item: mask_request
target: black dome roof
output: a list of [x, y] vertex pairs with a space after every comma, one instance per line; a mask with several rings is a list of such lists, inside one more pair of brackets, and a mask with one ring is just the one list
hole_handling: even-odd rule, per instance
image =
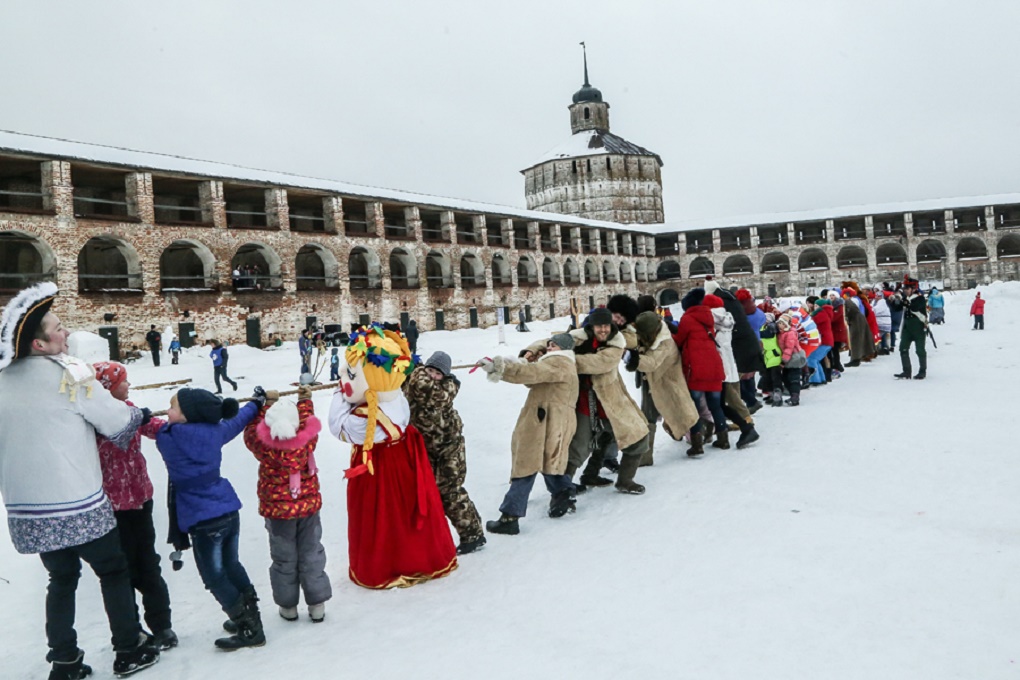
[[586, 82], [573, 96], [573, 103], [591, 102], [602, 103], [603, 100], [601, 91]]

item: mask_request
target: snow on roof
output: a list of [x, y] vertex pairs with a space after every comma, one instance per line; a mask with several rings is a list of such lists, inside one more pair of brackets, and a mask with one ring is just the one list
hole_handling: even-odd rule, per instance
[[539, 159], [530, 165], [527, 169], [552, 160], [603, 154], [638, 155], [654, 157], [661, 167], [663, 164], [661, 158], [653, 152], [638, 145], [632, 143], [608, 131], [600, 130], [587, 130], [572, 134], [569, 139], [547, 152]]
[[55, 158], [192, 176], [232, 180], [277, 186], [308, 189], [368, 199], [378, 199], [422, 206], [545, 222], [571, 224], [626, 231], [643, 231], [642, 225], [629, 225], [487, 203], [301, 176], [296, 174], [248, 168], [243, 166], [74, 141], [0, 130], [0, 151], [49, 158]]
[[792, 222], [807, 222], [879, 215], [962, 209], [1011, 204], [1020, 204], [1020, 193], [917, 200], [904, 202], [848, 206], [800, 211], [716, 218], [697, 219], [642, 226], [643, 231], [654, 234], [670, 234], [680, 232], [784, 224]]

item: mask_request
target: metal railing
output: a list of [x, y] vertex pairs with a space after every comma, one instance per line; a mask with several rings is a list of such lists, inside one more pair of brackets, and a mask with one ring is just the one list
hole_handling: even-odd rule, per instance
[[[0, 207], [13, 210], [42, 210], [44, 207], [44, 194], [41, 192], [30, 192], [22, 191], [0, 190]], [[15, 205], [12, 201], [3, 197], [23, 197], [32, 198], [31, 205]]]
[[321, 232], [325, 231], [325, 219], [323, 216], [311, 215], [289, 214], [289, 220], [290, 226], [293, 231], [306, 231]]
[[[114, 200], [75, 196], [73, 199], [73, 210], [75, 217], [97, 217], [101, 218], [114, 217], [132, 217], [129, 213], [128, 205], [126, 201], [116, 201]], [[119, 209], [115, 210], [112, 209], [108, 212], [98, 212], [94, 210], [87, 210], [91, 206], [112, 206]]]

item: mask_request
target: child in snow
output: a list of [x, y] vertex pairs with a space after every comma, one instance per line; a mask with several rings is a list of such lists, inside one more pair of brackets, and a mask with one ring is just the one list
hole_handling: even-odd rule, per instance
[[176, 366], [179, 362], [179, 356], [181, 349], [181, 345], [179, 339], [175, 337], [171, 342], [169, 346], [169, 350], [172, 356], [172, 364]]
[[338, 348], [334, 347], [331, 352], [330, 363], [330, 380], [334, 382], [339, 380], [339, 369], [340, 365], [338, 352]]
[[226, 650], [263, 645], [265, 641], [255, 590], [238, 558], [240, 501], [229, 481], [221, 476], [222, 447], [240, 434], [246, 425], [256, 416], [266, 399], [266, 392], [257, 386], [252, 401], [240, 409], [236, 399], [223, 399], [205, 390], [188, 388], [180, 389], [171, 401], [167, 424], [161, 427], [156, 437], [157, 446], [166, 464], [176, 503], [176, 517], [171, 517], [182, 531], [190, 535], [196, 563], [203, 582], [230, 618], [223, 627], [234, 635], [216, 640], [216, 647]]
[[[177, 646], [179, 640], [171, 627], [171, 610], [167, 585], [161, 574], [158, 554], [155, 548], [156, 537], [153, 521], [153, 485], [147, 473], [146, 461], [141, 451], [141, 435], [154, 440], [158, 431], [167, 422], [158, 418], [153, 418], [135, 432], [125, 450], [97, 432], [96, 437], [103, 477], [103, 488], [113, 507], [122, 549], [127, 559], [133, 589], [141, 593], [145, 622], [152, 634], [153, 642], [164, 651]], [[126, 366], [110, 361], [94, 363], [96, 378], [115, 398], [134, 406], [128, 399], [130, 384], [128, 380]]]
[[322, 529], [319, 511], [322, 503], [314, 455], [322, 423], [315, 417], [310, 387], [303, 385], [298, 389], [298, 402], [287, 399], [278, 401], [278, 392], [268, 391], [266, 402], [244, 430], [244, 443], [260, 462], [258, 487], [259, 513], [266, 520], [271, 556], [270, 579], [274, 598], [282, 618], [289, 621], [297, 621], [299, 597], [302, 589], [311, 621], [318, 623], [324, 620], [326, 602], [332, 594], [329, 578], [325, 572], [326, 554], [321, 542]]
[[778, 344], [782, 355], [783, 379], [790, 396], [786, 403], [792, 406], [798, 406], [801, 389], [801, 377], [803, 369], [806, 364], [806, 357], [800, 346], [797, 330], [793, 326], [791, 315], [783, 313], [776, 322], [778, 333]]
[[462, 419], [452, 403], [459, 392], [460, 382], [452, 373], [452, 360], [446, 352], [438, 351], [431, 355], [424, 367], [415, 368], [402, 386], [409, 403], [411, 416], [410, 421], [422, 434], [428, 456], [434, 472], [445, 512], [458, 534], [460, 542], [456, 550], [459, 555], [471, 553], [483, 547], [486, 541], [477, 509], [463, 486], [466, 475], [466, 450]]

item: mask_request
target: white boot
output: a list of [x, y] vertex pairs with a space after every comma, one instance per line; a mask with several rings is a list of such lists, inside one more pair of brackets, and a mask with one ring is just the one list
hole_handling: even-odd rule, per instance
[[288, 621], [296, 621], [298, 618], [298, 612], [297, 607], [285, 607], [281, 606], [279, 609], [279, 613], [282, 618]]
[[308, 606], [308, 612], [311, 619], [314, 623], [320, 623], [324, 620], [325, 614], [325, 603], [321, 603], [317, 604], [313, 604]]

